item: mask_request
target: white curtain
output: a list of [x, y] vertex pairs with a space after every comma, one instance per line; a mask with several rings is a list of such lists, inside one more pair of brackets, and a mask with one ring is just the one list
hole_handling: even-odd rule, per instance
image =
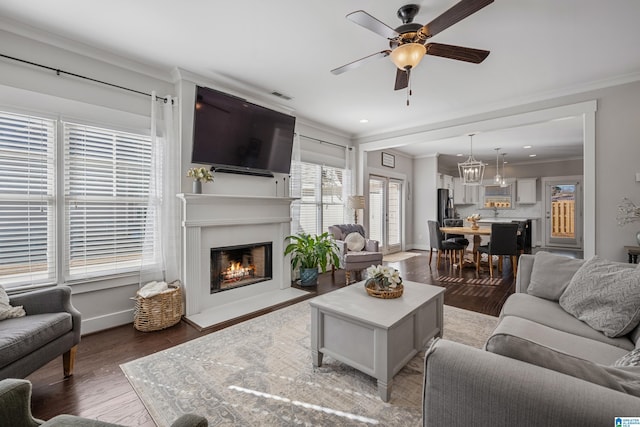
[[[180, 244], [179, 222], [180, 214], [178, 201], [176, 196], [180, 182], [180, 149], [174, 125], [174, 106], [178, 100], [168, 95], [158, 100], [154, 91], [151, 98], [151, 128], [152, 152], [152, 169], [149, 174], [149, 188], [150, 194], [146, 217], [145, 236], [143, 250], [143, 265], [154, 265], [154, 268], [141, 269], [140, 276], [140, 282], [141, 286], [152, 280], [163, 280], [171, 282], [179, 278], [180, 274], [179, 252]], [[158, 106], [160, 102], [162, 119], [159, 119]]]
[[290, 184], [290, 197], [296, 199], [291, 204], [291, 234], [299, 233], [300, 229], [300, 202], [302, 183], [302, 174], [300, 148], [300, 142], [299, 135], [295, 133], [293, 144], [292, 155], [291, 172], [289, 186]]

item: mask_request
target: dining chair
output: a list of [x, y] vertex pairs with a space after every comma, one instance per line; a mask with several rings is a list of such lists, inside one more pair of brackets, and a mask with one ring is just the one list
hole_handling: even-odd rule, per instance
[[[468, 247], [469, 243], [469, 239], [465, 238], [464, 234], [459, 234], [445, 233], [444, 240], [451, 241], [462, 244]], [[443, 220], [444, 227], [463, 227], [464, 223], [464, 219], [452, 218], [448, 218]]]
[[442, 254], [449, 255], [451, 259], [451, 263], [456, 263], [459, 255], [460, 264], [462, 262], [466, 245], [452, 241], [445, 240], [438, 221], [429, 220], [428, 225], [430, 242], [429, 265], [431, 264], [433, 249], [437, 249], [437, 260], [436, 265], [439, 269]]
[[518, 250], [517, 243], [518, 229], [519, 225], [516, 223], [491, 223], [491, 235], [489, 244], [478, 247], [475, 254], [476, 258], [476, 271], [479, 272], [481, 257], [483, 253], [487, 254], [489, 263], [490, 277], [493, 278], [493, 262], [492, 257], [495, 255], [499, 257], [499, 271], [501, 271], [504, 256], [510, 256], [514, 279], [516, 277], [517, 271], [517, 264]]

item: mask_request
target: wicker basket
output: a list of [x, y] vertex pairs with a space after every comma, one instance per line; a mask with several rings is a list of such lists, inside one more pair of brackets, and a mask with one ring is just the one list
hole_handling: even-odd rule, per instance
[[147, 298], [136, 295], [135, 299], [134, 324], [134, 328], [143, 332], [148, 332], [160, 330], [170, 327], [180, 322], [183, 311], [182, 289], [179, 280], [169, 284], [170, 290], [164, 292], [154, 296]]
[[393, 299], [402, 296], [404, 288], [402, 284], [398, 284], [395, 289], [383, 290], [378, 290], [368, 286], [364, 286], [366, 290], [369, 295], [377, 298], [386, 299]]

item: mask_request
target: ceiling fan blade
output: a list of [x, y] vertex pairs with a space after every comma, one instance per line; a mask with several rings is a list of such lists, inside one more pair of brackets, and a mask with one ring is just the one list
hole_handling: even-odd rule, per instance
[[421, 28], [420, 33], [426, 38], [431, 37], [446, 29], [451, 26], [488, 5], [492, 3], [495, 0], [463, 0], [458, 3]]
[[331, 71], [334, 75], [338, 75], [350, 70], [357, 68], [370, 61], [376, 59], [388, 56], [392, 52], [389, 50], [379, 52], [375, 53], [339, 67], [332, 70]]
[[399, 90], [407, 88], [408, 84], [408, 75], [406, 71], [399, 69], [397, 69], [394, 90]]
[[426, 43], [426, 54], [436, 56], [468, 62], [479, 64], [489, 55], [490, 51], [457, 46], [437, 43]]
[[396, 37], [400, 34], [392, 28], [377, 19], [366, 12], [362, 10], [360, 10], [347, 14], [346, 16], [347, 19], [369, 30], [386, 38], [391, 39]]

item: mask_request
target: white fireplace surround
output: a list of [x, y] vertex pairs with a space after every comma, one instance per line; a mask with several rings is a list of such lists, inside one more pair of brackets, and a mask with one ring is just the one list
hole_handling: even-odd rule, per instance
[[[186, 299], [185, 314], [188, 320], [203, 328], [286, 301], [304, 296], [306, 292], [291, 287], [291, 273], [289, 257], [284, 256], [284, 240], [290, 230], [290, 206], [293, 199], [285, 197], [224, 195], [206, 194], [177, 194], [182, 202], [182, 278]], [[272, 242], [272, 260], [273, 264], [272, 279], [250, 285], [211, 294], [210, 289], [210, 252], [211, 248], [257, 243], [260, 242]]]

